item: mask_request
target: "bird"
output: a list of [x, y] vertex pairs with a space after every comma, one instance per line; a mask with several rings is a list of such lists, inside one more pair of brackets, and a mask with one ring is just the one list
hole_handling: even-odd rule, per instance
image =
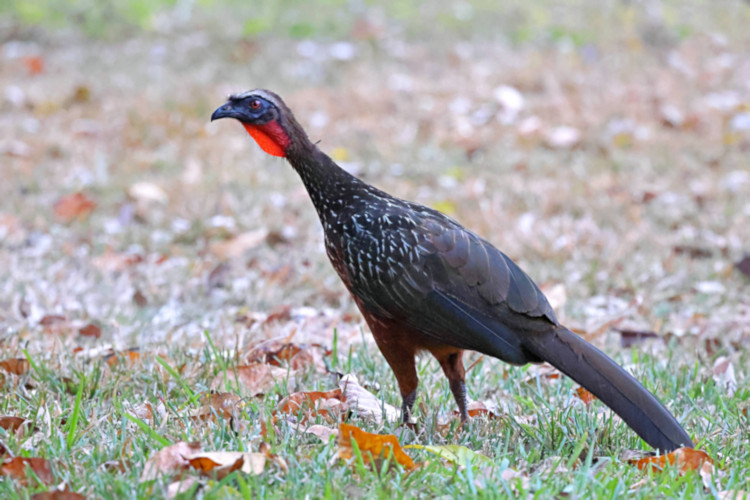
[[601, 400], [650, 446], [664, 452], [694, 445], [685, 430], [655, 396], [612, 359], [559, 322], [548, 300], [528, 275], [504, 253], [451, 218], [431, 208], [390, 195], [347, 172], [313, 143], [284, 101], [270, 90], [257, 89], [235, 94], [213, 112], [211, 119], [236, 118], [266, 154], [285, 158], [301, 178], [322, 224], [326, 254], [363, 316], [378, 347], [394, 374], [402, 397], [402, 419], [409, 423], [419, 387], [415, 356], [425, 351], [431, 353], [441, 366], [459, 410], [462, 424], [468, 418], [463, 352], [469, 349], [515, 365], [548, 362]]

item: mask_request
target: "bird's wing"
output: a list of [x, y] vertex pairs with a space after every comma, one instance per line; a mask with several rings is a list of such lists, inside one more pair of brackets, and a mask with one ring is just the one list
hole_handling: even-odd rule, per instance
[[[421, 207], [420, 218], [412, 224], [387, 214], [379, 219], [378, 233], [369, 246], [364, 239], [351, 246], [358, 250], [347, 257], [360, 271], [352, 274], [350, 288], [375, 315], [394, 318], [438, 342], [487, 353], [513, 363], [522, 363], [535, 360], [522, 349], [519, 332], [548, 329], [557, 322], [554, 312], [545, 297], [534, 283], [511, 259], [487, 242], [443, 215]], [[360, 262], [375, 262], [372, 269]]]

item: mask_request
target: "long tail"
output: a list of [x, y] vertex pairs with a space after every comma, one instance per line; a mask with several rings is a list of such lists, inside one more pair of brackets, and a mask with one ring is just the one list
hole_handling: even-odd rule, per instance
[[633, 377], [606, 355], [571, 331], [563, 327], [558, 327], [549, 333], [526, 335], [523, 340], [524, 347], [543, 360], [550, 363], [592, 393], [620, 416], [643, 440], [656, 449], [668, 452], [683, 446], [694, 447], [690, 437], [671, 414], [654, 395], [647, 390]]

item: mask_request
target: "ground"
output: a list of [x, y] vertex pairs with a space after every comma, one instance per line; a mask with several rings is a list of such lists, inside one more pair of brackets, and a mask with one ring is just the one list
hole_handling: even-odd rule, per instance
[[[750, 489], [747, 401], [750, 327], [750, 263], [738, 266], [750, 248], [750, 8], [747, 3], [579, 2], [573, 7], [542, 1], [499, 7], [493, 2], [430, 3], [282, 2], [154, 2], [70, 3], [38, 0], [0, 6], [0, 359], [26, 358], [31, 364], [22, 375], [5, 374], [1, 413], [31, 419], [36, 432], [0, 434], [0, 444], [16, 456], [41, 456], [52, 462], [53, 483], [93, 497], [166, 495], [171, 476], [141, 482], [145, 461], [165, 444], [124, 416], [149, 403], [171, 417], [140, 417], [168, 441], [198, 441], [211, 450], [256, 450], [262, 441], [288, 462], [288, 471], [274, 464], [245, 480], [257, 496], [332, 496], [659, 495], [696, 496]], [[551, 379], [537, 368], [511, 368], [497, 361], [469, 356], [468, 395], [493, 407], [496, 419], [478, 418], [457, 432], [441, 433], [438, 422], [449, 418], [455, 406], [435, 361], [421, 359], [417, 430], [352, 418], [369, 432], [398, 433], [404, 443], [460, 444], [490, 457], [492, 465], [451, 467], [435, 460], [415, 472], [355, 469], [333, 459], [336, 442], [322, 443], [283, 420], [269, 438], [260, 431], [283, 394], [336, 388], [339, 374], [352, 373], [384, 402], [400, 405], [396, 384], [352, 302], [327, 261], [317, 217], [298, 178], [283, 159], [266, 156], [236, 123], [208, 119], [229, 93], [256, 87], [271, 88], [284, 98], [313, 139], [345, 168], [386, 191], [442, 210], [493, 243], [519, 263], [549, 295], [561, 321], [616, 358], [653, 390], [715, 461], [716, 477], [646, 475], [622, 459], [624, 453], [647, 447], [600, 404], [583, 405], [570, 381]], [[333, 349], [326, 362], [297, 370], [258, 397], [246, 399], [239, 434], [225, 421], [198, 424], [184, 418], [220, 372], [246, 362], [248, 348], [264, 339], [288, 338]], [[230, 495], [241, 490], [232, 474], [227, 481], [202, 483], [201, 495]], [[0, 482], [1, 495], [25, 497], [46, 486]], [[103, 362], [105, 353], [138, 347], [140, 358], [120, 365]], [[419, 461], [429, 460], [429, 452], [410, 450]], [[121, 460], [122, 469], [104, 469], [104, 463]]]

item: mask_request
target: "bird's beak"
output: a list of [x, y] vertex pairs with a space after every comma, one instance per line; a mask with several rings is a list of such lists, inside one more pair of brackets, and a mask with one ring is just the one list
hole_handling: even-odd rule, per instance
[[231, 102], [227, 102], [218, 108], [212, 113], [211, 117], [211, 121], [223, 118], [231, 118], [240, 119], [240, 113], [236, 110]]

